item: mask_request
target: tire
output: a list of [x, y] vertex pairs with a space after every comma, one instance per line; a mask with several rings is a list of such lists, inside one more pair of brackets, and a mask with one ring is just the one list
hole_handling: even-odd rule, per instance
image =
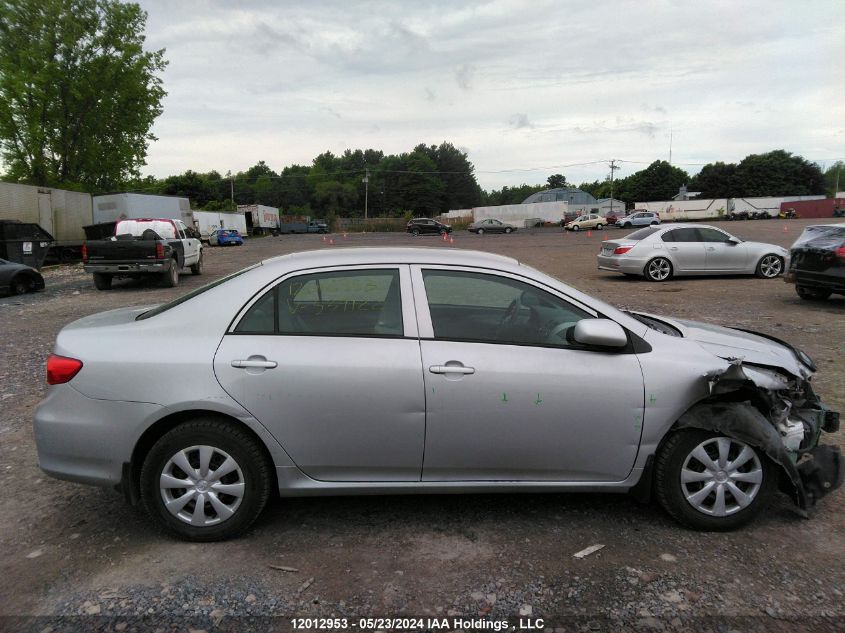
[[[263, 446], [244, 429], [226, 421], [207, 418], [198, 418], [181, 424], [168, 432], [155, 443], [143, 461], [140, 478], [141, 501], [146, 511], [163, 527], [171, 533], [185, 540], [205, 542], [227, 539], [242, 533], [256, 520], [267, 503], [272, 485], [271, 464]], [[206, 476], [201, 479], [201, 447], [210, 448]], [[215, 479], [213, 473], [230, 459], [236, 468]], [[176, 502], [183, 496], [191, 496], [179, 509], [168, 510], [165, 499]], [[179, 479], [185, 480], [186, 488], [161, 487], [163, 477], [169, 477], [172, 486]], [[181, 455], [187, 459], [181, 464], [192, 467], [192, 477], [178, 466]], [[197, 507], [197, 497], [204, 499], [201, 511]], [[190, 523], [193, 517], [199, 523], [200, 519], [204, 524], [196, 525]], [[227, 492], [221, 492], [218, 487], [228, 486]]]
[[479, 236], [484, 235], [485, 232], [484, 229], [479, 228], [477, 231], [477, 233]]
[[193, 275], [201, 275], [203, 271], [203, 259], [202, 250], [200, 250], [199, 259], [198, 257], [197, 263], [191, 266], [191, 271]]
[[11, 295], [20, 295], [25, 294], [31, 290], [33, 286], [32, 282], [24, 275], [17, 275], [12, 281], [10, 285]]
[[755, 272], [756, 276], [760, 278], [769, 279], [775, 278], [783, 273], [784, 265], [784, 260], [779, 256], [772, 254], [767, 254], [762, 257], [758, 263]]
[[596, 225], [596, 230], [603, 230], [603, 224], [600, 223]]
[[414, 237], [418, 237], [420, 234], [420, 233], [419, 229], [416, 229], [416, 228], [411, 231], [411, 235]]
[[629, 222], [627, 222], [622, 225], [622, 228], [631, 228], [632, 226], [633, 225]]
[[173, 257], [170, 268], [162, 274], [163, 286], [172, 288], [178, 286], [179, 279], [178, 260]]
[[646, 265], [643, 271], [644, 276], [650, 281], [655, 282], [662, 282], [671, 279], [673, 272], [673, 268], [671, 262], [667, 259], [660, 256], [649, 261]]
[[505, 235], [506, 234], [510, 234], [513, 230], [512, 228], [508, 227], [507, 226], [504, 230]]
[[579, 225], [574, 225], [572, 228], [572, 230], [576, 232], [581, 230]]
[[799, 297], [804, 300], [815, 301], [820, 301], [828, 299], [832, 293], [832, 291], [822, 288], [814, 288], [796, 285], [796, 291]]
[[[711, 531], [733, 530], [753, 520], [770, 502], [777, 486], [778, 468], [758, 449], [742, 442], [713, 432], [695, 429], [676, 432], [666, 440], [655, 460], [655, 492], [661, 506], [678, 522], [693, 529]], [[709, 469], [693, 453], [710, 459], [710, 464], [720, 470]], [[742, 454], [748, 458], [732, 470], [731, 465]], [[727, 447], [728, 453], [724, 463], [720, 463], [721, 446]], [[681, 473], [687, 473], [688, 481], [683, 481]]]
[[659, 225], [659, 222], [655, 221], [653, 221], [649, 224], [652, 226], [656, 226]]
[[447, 233], [448, 232], [444, 229], [440, 229], [439, 232], [440, 236], [442, 237], [446, 235]]
[[112, 275], [105, 273], [94, 273], [93, 276], [94, 285], [96, 289], [103, 291], [111, 289], [113, 279]]

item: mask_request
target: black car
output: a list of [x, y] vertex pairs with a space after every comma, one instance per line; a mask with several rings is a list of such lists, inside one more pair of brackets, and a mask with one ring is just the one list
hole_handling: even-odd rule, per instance
[[0, 259], [0, 290], [4, 290], [9, 294], [21, 294], [45, 289], [45, 284], [44, 279], [38, 271], [31, 267], [26, 265], [8, 261], [4, 259]]
[[802, 299], [813, 300], [825, 300], [833, 293], [845, 294], [845, 223], [825, 225], [814, 225], [806, 227], [801, 235], [791, 247], [790, 256], [790, 266], [784, 281], [795, 284], [797, 293]]
[[438, 222], [429, 218], [416, 218], [409, 221], [406, 228], [407, 232], [415, 236], [422, 234], [437, 234], [444, 235], [452, 232], [452, 227], [448, 225]]

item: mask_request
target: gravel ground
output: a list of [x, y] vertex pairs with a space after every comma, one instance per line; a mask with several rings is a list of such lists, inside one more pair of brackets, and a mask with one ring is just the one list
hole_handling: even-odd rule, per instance
[[[332, 245], [315, 235], [252, 239], [244, 247], [208, 249], [203, 277], [183, 276], [176, 290], [144, 282], [120, 281], [111, 292], [97, 292], [79, 265], [44, 270], [48, 290], [34, 295], [0, 298], [0, 592], [0, 630], [264, 630], [288, 624], [267, 616], [375, 617], [402, 616], [497, 618], [545, 618], [545, 626], [569, 630], [845, 630], [845, 528], [843, 492], [825, 498], [810, 521], [799, 518], [782, 496], [760, 520], [740, 532], [703, 535], [680, 528], [655, 506], [643, 506], [623, 495], [496, 495], [287, 499], [274, 501], [248, 535], [228, 543], [188, 544], [167, 538], [139, 509], [125, 505], [117, 493], [53, 480], [38, 471], [31, 426], [32, 411], [45, 392], [43, 364], [59, 329], [76, 318], [111, 308], [160, 302], [265, 257], [307, 249], [368, 245], [445, 245], [437, 239], [385, 234], [334, 236]], [[789, 284], [750, 277], [686, 278], [657, 285], [596, 270], [595, 256], [602, 238], [619, 235], [614, 231], [564, 235], [556, 229], [497, 236], [457, 235], [448, 248], [473, 248], [514, 256], [591, 294], [623, 307], [754, 329], [781, 337], [805, 349], [820, 365], [815, 388], [832, 407], [845, 411], [845, 297], [819, 303], [800, 302]], [[789, 246], [809, 220], [725, 223], [738, 236]], [[595, 543], [605, 547], [581, 560], [571, 555]], [[844, 445], [842, 433], [827, 438]]]

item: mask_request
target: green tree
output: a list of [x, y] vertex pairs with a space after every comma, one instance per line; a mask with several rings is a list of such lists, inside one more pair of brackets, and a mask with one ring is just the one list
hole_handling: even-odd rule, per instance
[[146, 14], [138, 5], [110, 0], [5, 0], [0, 3], [0, 148], [11, 179], [41, 185], [82, 185], [91, 190], [111, 189], [139, 175], [139, 167], [144, 164], [149, 142], [156, 139], [149, 130], [162, 109], [161, 102], [166, 93], [157, 74], [165, 68], [164, 50], [146, 52], [143, 48]]
[[845, 162], [838, 161], [825, 170], [824, 175], [826, 194], [830, 197], [834, 197], [839, 192], [845, 190]]
[[323, 180], [316, 185], [314, 195], [318, 208], [330, 216], [342, 214], [352, 216], [363, 215], [363, 210], [359, 210], [351, 208], [355, 201], [357, 196], [353, 185], [333, 180]]
[[565, 177], [561, 174], [554, 174], [549, 176], [547, 180], [547, 184], [549, 188], [564, 188], [568, 186]]
[[825, 179], [819, 166], [799, 156], [795, 156], [784, 150], [775, 150], [764, 154], [746, 156], [736, 167], [733, 183], [732, 197], [803, 195], [825, 194]]
[[699, 197], [704, 199], [711, 198], [726, 198], [734, 196], [734, 182], [736, 171], [736, 165], [732, 163], [715, 162], [704, 166], [698, 174], [691, 179], [688, 190], [701, 192]]
[[684, 170], [672, 166], [666, 161], [659, 160], [654, 162], [646, 168], [614, 183], [614, 197], [629, 203], [664, 200], [670, 199], [678, 193], [680, 187], [689, 181], [690, 177]]

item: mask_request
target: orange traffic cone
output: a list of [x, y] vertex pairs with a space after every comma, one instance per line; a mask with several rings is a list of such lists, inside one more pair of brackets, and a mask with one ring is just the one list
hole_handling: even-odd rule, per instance
[[347, 233], [344, 233], [343, 236], [344, 239], [347, 239]]
[[328, 242], [331, 246], [332, 245], [334, 244], [334, 240], [330, 238]]
[[589, 230], [587, 232], [587, 237], [592, 237], [592, 232], [593, 231]]
[[452, 237], [451, 236], [449, 240], [450, 244], [454, 244], [454, 238]]
[[783, 231], [784, 233], [788, 232], [788, 226], [786, 225], [783, 226]]

